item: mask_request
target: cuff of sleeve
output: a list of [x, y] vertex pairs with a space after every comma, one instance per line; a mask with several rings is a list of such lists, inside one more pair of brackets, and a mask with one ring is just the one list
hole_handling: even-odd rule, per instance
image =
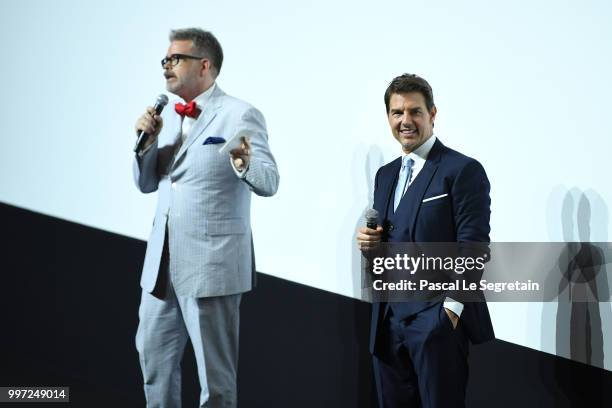
[[447, 297], [442, 306], [450, 310], [454, 313], [459, 317], [460, 317], [464, 307], [465, 306], [461, 303], [456, 301], [451, 298]]
[[244, 169], [241, 170], [238, 170], [234, 165], [234, 163], [231, 156], [229, 158], [231, 166], [238, 178], [243, 179], [244, 179], [249, 168], [249, 166], [250, 162]]

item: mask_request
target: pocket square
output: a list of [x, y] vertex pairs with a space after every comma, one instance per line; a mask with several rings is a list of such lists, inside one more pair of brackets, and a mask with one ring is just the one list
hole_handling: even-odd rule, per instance
[[203, 145], [214, 144], [218, 144], [225, 143], [226, 141], [224, 138], [220, 137], [208, 137], [203, 143]]
[[423, 200], [422, 199], [422, 203], [428, 202], [431, 201], [442, 198], [448, 196], [447, 192], [446, 194], [444, 194], [427, 198]]

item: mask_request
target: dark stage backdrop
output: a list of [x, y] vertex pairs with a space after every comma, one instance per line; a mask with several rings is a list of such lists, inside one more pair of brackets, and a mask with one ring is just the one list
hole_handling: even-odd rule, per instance
[[[144, 242], [35, 213], [0, 203], [2, 225], [0, 307], [0, 386], [71, 386], [71, 407], [143, 407], [142, 382], [134, 341], [140, 292], [138, 283], [145, 247]], [[370, 305], [358, 301], [259, 273], [257, 290], [245, 295], [242, 302], [239, 380], [239, 406], [243, 408], [258, 407], [345, 407], [349, 408], [376, 407], [368, 344]], [[608, 407], [612, 406], [612, 373], [502, 341], [471, 347], [468, 406], [488, 408]], [[192, 350], [187, 348], [183, 363], [183, 407], [196, 407], [199, 391]]]

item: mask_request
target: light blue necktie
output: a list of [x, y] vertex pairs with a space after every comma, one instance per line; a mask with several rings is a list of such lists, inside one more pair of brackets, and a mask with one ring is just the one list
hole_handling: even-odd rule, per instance
[[408, 157], [409, 156], [404, 156], [402, 160], [402, 165], [399, 176], [395, 192], [394, 201], [394, 212], [395, 212], [406, 189], [406, 187], [410, 182], [414, 160]]

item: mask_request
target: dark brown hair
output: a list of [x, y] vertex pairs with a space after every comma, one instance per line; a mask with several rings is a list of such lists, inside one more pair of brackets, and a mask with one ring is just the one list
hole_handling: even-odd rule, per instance
[[391, 82], [385, 92], [384, 98], [387, 114], [389, 111], [389, 103], [392, 94], [399, 93], [403, 93], [418, 92], [422, 94], [425, 100], [427, 110], [430, 112], [434, 106], [433, 93], [432, 88], [426, 80], [414, 74], [407, 74], [407, 73], [394, 78]]
[[193, 51], [197, 54], [210, 60], [213, 78], [217, 77], [221, 68], [223, 60], [223, 53], [221, 45], [215, 36], [210, 32], [197, 28], [186, 28], [184, 29], [179, 29], [171, 30], [169, 36], [170, 41], [191, 40], [193, 44]]

